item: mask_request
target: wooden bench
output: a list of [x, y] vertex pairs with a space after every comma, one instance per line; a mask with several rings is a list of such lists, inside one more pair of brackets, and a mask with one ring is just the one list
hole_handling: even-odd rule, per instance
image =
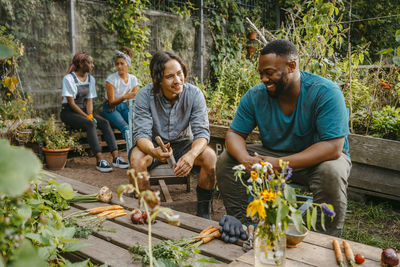
[[[69, 254], [69, 258], [84, 260], [89, 258], [96, 264], [102, 264], [106, 263], [110, 266], [141, 266], [140, 262], [131, 262], [132, 255], [128, 249], [137, 243], [147, 246], [147, 225], [137, 225], [131, 223], [129, 216], [122, 216], [105, 222], [104, 227], [116, 230], [115, 232], [101, 231], [95, 231], [89, 238], [82, 241], [91, 245]], [[312, 232], [295, 248], [288, 248], [286, 252], [287, 266], [309, 267], [314, 266], [337, 266], [335, 255], [332, 246], [332, 236]], [[163, 216], [157, 217], [157, 222], [152, 227], [152, 240], [153, 244], [166, 239], [176, 239], [192, 237], [198, 234], [201, 230], [210, 225], [218, 226], [217, 222], [198, 217], [182, 212], [174, 211], [175, 214], [179, 215], [181, 224], [177, 227], [168, 224]], [[206, 266], [254, 266], [254, 250], [244, 253], [241, 246], [242, 242], [235, 244], [227, 244], [220, 240], [215, 240], [200, 246], [202, 255], [215, 258], [223, 263], [219, 265], [210, 264]], [[366, 259], [363, 266], [380, 267], [380, 259], [381, 249], [354, 242], [349, 241], [355, 253], [362, 253]], [[43, 176], [57, 180], [56, 181], [70, 183], [75, 190], [82, 194], [92, 194], [97, 192], [99, 188], [72, 179], [44, 171]], [[118, 204], [129, 210], [138, 208], [138, 200], [131, 198], [126, 198], [122, 204], [114, 194], [111, 204]], [[68, 213], [93, 207], [104, 206], [104, 203], [75, 203]]]
[[170, 195], [167, 185], [174, 184], [186, 184], [186, 191], [190, 193], [190, 176], [183, 177], [179, 177], [175, 176], [173, 170], [167, 165], [169, 164], [163, 164], [158, 166], [150, 171], [150, 184], [153, 185], [160, 185], [161, 191], [164, 197], [166, 202], [171, 202], [173, 201]]

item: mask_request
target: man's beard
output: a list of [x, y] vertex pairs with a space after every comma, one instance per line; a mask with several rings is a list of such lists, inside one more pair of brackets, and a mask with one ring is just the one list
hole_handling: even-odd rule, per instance
[[[282, 73], [281, 77], [277, 82], [273, 82], [273, 83], [275, 86], [275, 91], [271, 92], [267, 90], [268, 95], [273, 98], [277, 98], [284, 92], [286, 88], [286, 83], [285, 85], [284, 79], [285, 73]], [[265, 84], [266, 86], [267, 88], [267, 84]]]

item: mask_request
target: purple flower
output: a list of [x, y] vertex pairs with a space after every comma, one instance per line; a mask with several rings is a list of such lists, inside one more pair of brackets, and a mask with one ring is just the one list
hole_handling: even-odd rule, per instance
[[292, 174], [292, 168], [290, 167], [288, 167], [286, 177], [285, 175], [285, 180], [289, 180], [291, 178]]
[[336, 213], [331, 209], [329, 207], [326, 203], [322, 203], [321, 206], [322, 209], [325, 215], [332, 218], [336, 216]]
[[270, 181], [272, 179], [273, 175], [271, 173], [269, 176], [268, 174], [267, 180]]
[[282, 183], [281, 185], [281, 189], [283, 189], [284, 188], [286, 183]]
[[278, 186], [274, 186], [274, 191], [277, 192], [278, 190]]

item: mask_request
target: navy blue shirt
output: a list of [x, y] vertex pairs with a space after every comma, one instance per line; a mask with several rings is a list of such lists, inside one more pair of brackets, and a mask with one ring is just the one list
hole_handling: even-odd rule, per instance
[[203, 94], [199, 88], [189, 83], [185, 83], [183, 89], [174, 105], [161, 94], [153, 95], [152, 91], [153, 85], [149, 84], [140, 90], [137, 95], [134, 108], [134, 131], [133, 136], [135, 144], [139, 138], [146, 138], [153, 141], [156, 136], [160, 136], [164, 142], [174, 142], [186, 140], [191, 140], [199, 138], [206, 138], [209, 142], [210, 136], [208, 114], [205, 99]]
[[245, 95], [241, 98], [240, 103], [230, 128], [241, 133], [247, 134], [251, 133], [254, 128], [258, 126], [263, 146], [271, 150], [291, 152], [299, 152], [318, 142], [337, 138], [341, 137], [345, 137], [343, 150], [348, 154], [349, 147], [347, 137], [349, 133], [348, 120], [348, 114], [343, 95], [336, 83], [314, 74], [300, 71], [301, 79], [301, 88], [297, 104], [292, 113], [288, 116], [283, 113], [276, 98], [270, 97], [263, 83], [257, 85], [248, 90]]

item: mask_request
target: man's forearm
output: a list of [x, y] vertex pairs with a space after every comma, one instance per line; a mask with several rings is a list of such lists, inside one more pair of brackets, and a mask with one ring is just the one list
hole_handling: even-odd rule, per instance
[[282, 160], [289, 161], [290, 166], [295, 169], [304, 168], [314, 166], [322, 162], [330, 160], [334, 160], [340, 157], [344, 142], [344, 137], [335, 139], [324, 141], [319, 142], [312, 145], [306, 149], [298, 153], [287, 156], [281, 158]]
[[191, 149], [188, 151], [193, 157], [195, 160], [206, 148], [208, 143], [207, 139], [203, 138], [198, 138], [193, 141]]
[[245, 140], [245, 138], [229, 129], [226, 135], [226, 139], [225, 144], [227, 152], [239, 162], [242, 163], [244, 162], [245, 158], [250, 156], [248, 152], [247, 151], [247, 146]]
[[155, 156], [153, 152], [154, 148], [154, 144], [149, 139], [145, 138], [139, 138], [137, 141], [137, 145], [141, 151], [153, 157]]

